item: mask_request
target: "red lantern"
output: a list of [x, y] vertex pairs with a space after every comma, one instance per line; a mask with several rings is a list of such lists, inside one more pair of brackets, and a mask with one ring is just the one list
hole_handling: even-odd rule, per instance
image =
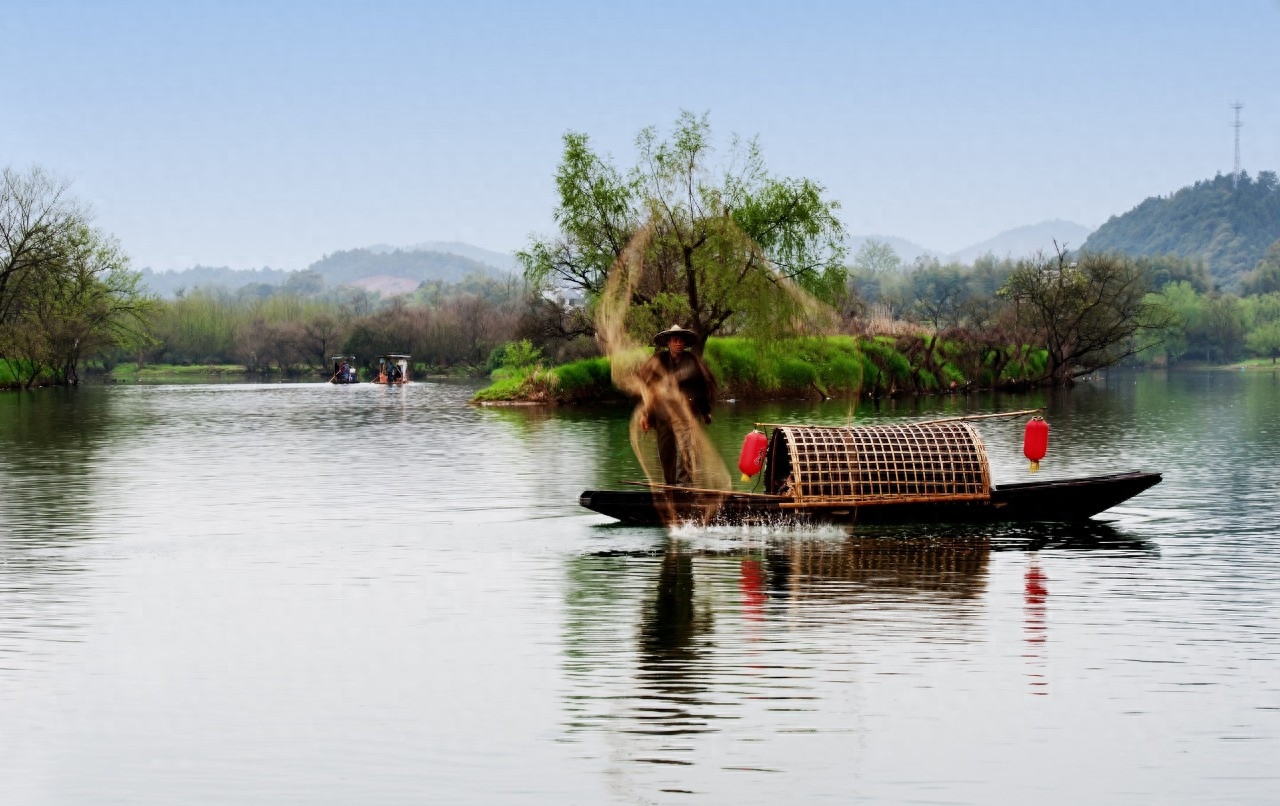
[[1026, 425], [1024, 433], [1024, 455], [1031, 463], [1031, 471], [1035, 472], [1039, 468], [1039, 463], [1044, 457], [1047, 451], [1049, 427], [1042, 417], [1033, 417]]
[[767, 436], [758, 430], [752, 430], [744, 440], [737, 466], [742, 474], [742, 481], [747, 482], [753, 476], [760, 472], [763, 465], [765, 453], [768, 443]]

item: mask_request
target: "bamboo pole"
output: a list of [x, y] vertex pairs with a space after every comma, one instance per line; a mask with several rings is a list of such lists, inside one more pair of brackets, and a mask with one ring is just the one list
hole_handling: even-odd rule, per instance
[[[933, 420], [906, 422], [908, 423], [892, 423], [896, 425], [916, 425], [984, 419], [1018, 416], [1043, 412], [1044, 408], [1036, 408], [1011, 412], [977, 415], [967, 415]], [[831, 428], [854, 427], [852, 426], [815, 426], [810, 424], [765, 423], [757, 422], [753, 426], [765, 428], [794, 427], [799, 428], [827, 427]]]
[[765, 499], [791, 500], [792, 496], [783, 496], [770, 494], [745, 492], [740, 491], [690, 487], [675, 485], [660, 484], [646, 481], [620, 480], [619, 484], [642, 487], [668, 492], [680, 491], [716, 495], [746, 497]]

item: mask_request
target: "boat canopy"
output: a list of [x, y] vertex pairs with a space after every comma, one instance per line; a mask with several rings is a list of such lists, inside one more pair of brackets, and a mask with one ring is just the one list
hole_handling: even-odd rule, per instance
[[767, 490], [770, 494], [791, 496], [800, 503], [846, 503], [989, 500], [991, 491], [989, 466], [985, 447], [975, 428], [964, 422], [937, 422], [916, 424], [852, 427], [776, 426], [768, 448]]

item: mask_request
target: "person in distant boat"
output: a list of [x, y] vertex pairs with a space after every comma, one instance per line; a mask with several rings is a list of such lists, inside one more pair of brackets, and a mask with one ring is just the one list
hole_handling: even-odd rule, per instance
[[644, 432], [654, 429], [657, 439], [665, 484], [689, 487], [693, 481], [693, 429], [712, 422], [711, 409], [715, 401], [716, 383], [712, 374], [699, 355], [691, 351], [700, 341], [696, 333], [676, 324], [654, 336], [655, 353], [640, 367], [639, 376], [646, 389], [642, 399], [639, 425]]

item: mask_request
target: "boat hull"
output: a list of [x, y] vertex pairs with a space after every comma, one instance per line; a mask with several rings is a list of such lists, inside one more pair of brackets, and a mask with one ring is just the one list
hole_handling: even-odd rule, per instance
[[673, 488], [626, 491], [584, 491], [579, 498], [581, 506], [627, 523], [649, 525], [687, 521], [727, 523], [761, 523], [790, 521], [862, 524], [954, 523], [1021, 521], [1082, 521], [1127, 500], [1160, 482], [1160, 473], [1131, 472], [1072, 479], [993, 486], [989, 498], [983, 500], [894, 503], [854, 506], [824, 505], [802, 506], [785, 497], [743, 493], [721, 493]]

